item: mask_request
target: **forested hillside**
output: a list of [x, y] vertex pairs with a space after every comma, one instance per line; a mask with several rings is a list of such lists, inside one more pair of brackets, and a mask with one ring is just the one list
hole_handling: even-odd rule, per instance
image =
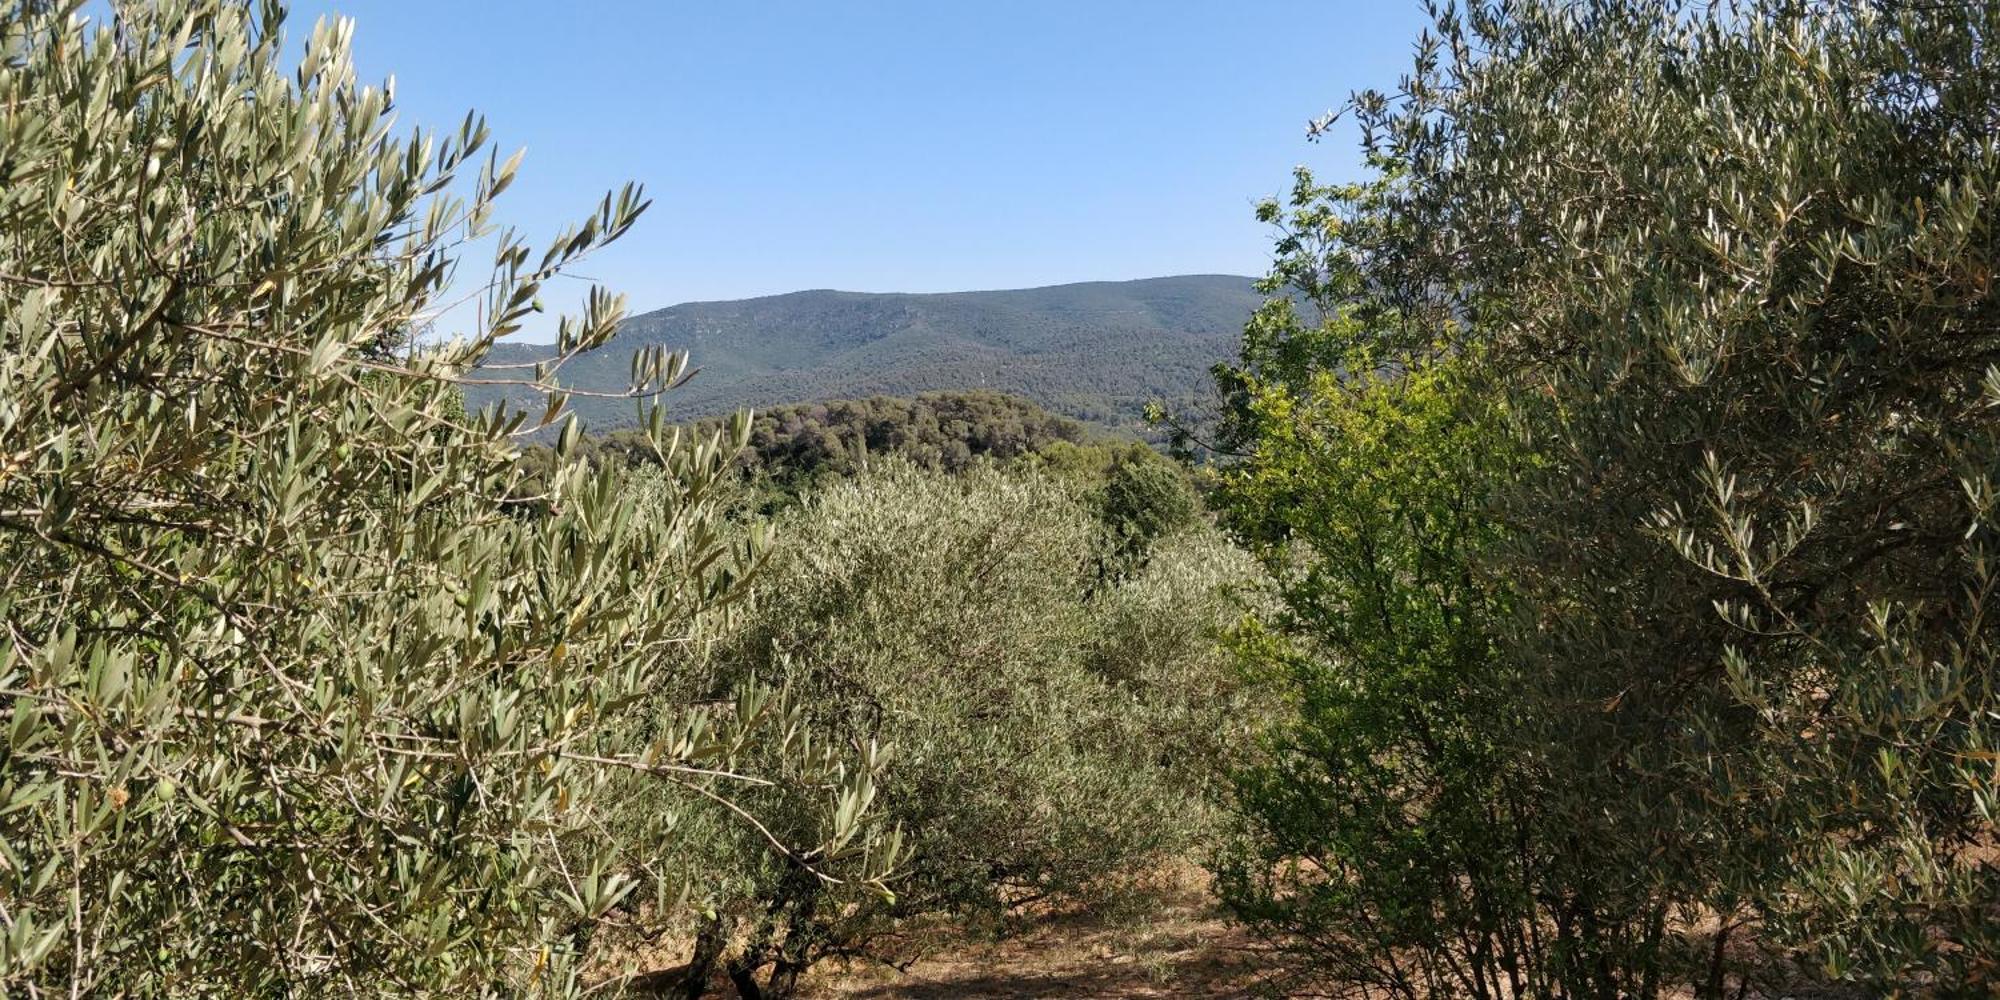
[[[1229, 356], [1243, 324], [1262, 300], [1247, 277], [1196, 275], [1121, 282], [1098, 282], [1019, 290], [930, 294], [885, 294], [815, 291], [730, 302], [689, 303], [636, 316], [623, 322], [609, 352], [576, 359], [563, 367], [557, 380], [567, 387], [596, 391], [622, 388], [629, 376], [622, 358], [637, 348], [660, 346], [696, 357], [697, 375], [674, 393], [669, 408], [678, 419], [710, 418], [742, 408], [883, 395], [908, 396], [935, 390], [986, 389], [1027, 397], [1056, 412], [1101, 428], [1139, 431], [1147, 404], [1156, 400], [1180, 403], [1205, 395], [1209, 367]], [[632, 405], [578, 398], [575, 406], [599, 430], [632, 424]], [[518, 364], [549, 357], [547, 346], [502, 344], [490, 355], [489, 363]], [[475, 407], [497, 398], [525, 401], [533, 392], [478, 385], [467, 393]]]

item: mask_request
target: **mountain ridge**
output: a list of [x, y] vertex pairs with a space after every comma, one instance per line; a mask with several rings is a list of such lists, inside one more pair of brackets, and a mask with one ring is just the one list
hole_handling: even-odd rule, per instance
[[[1262, 298], [1248, 276], [1205, 274], [954, 292], [862, 292], [810, 289], [745, 299], [690, 301], [629, 317], [608, 345], [565, 366], [562, 383], [574, 388], [608, 392], [624, 388], [631, 351], [656, 344], [687, 351], [696, 377], [664, 398], [672, 420], [698, 419], [749, 407], [963, 389], [989, 389], [1022, 395], [1052, 410], [1101, 428], [1131, 432], [1141, 429], [1144, 406], [1153, 399], [1183, 402], [1206, 392], [1209, 367], [1233, 354], [1243, 325]], [[572, 404], [596, 431], [629, 425], [635, 417], [631, 405], [576, 397]], [[487, 363], [512, 364], [549, 357], [550, 345], [502, 344]], [[476, 408], [500, 398], [525, 405], [532, 394], [523, 388], [486, 386], [468, 392], [468, 404]]]

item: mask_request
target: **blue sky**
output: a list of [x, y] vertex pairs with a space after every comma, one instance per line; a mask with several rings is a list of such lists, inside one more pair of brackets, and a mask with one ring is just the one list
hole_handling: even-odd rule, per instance
[[943, 291], [1202, 272], [1261, 273], [1269, 234], [1250, 217], [1255, 200], [1286, 188], [1293, 165], [1306, 162], [1331, 178], [1356, 172], [1352, 141], [1306, 143], [1303, 125], [1360, 86], [1394, 86], [1423, 21], [1416, 2], [1213, 2], [798, 3], [750, 2], [311, 0], [296, 3], [287, 32], [295, 47], [322, 13], [355, 18], [357, 59], [367, 80], [394, 73], [403, 123], [450, 127], [471, 107], [486, 113], [502, 152], [526, 146], [526, 162], [499, 215], [534, 236], [552, 233], [627, 178], [643, 182], [656, 203], [637, 229], [587, 268], [589, 275], [630, 294], [635, 312], [695, 299], [723, 299], [823, 287], [871, 291]]

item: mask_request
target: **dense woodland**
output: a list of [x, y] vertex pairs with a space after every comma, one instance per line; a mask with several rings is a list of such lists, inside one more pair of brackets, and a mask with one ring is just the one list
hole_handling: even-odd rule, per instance
[[[691, 362], [656, 345], [619, 358], [636, 427], [588, 435], [559, 374], [613, 341], [624, 301], [596, 290], [539, 367], [496, 368], [548, 284], [639, 222], [648, 202], [627, 187], [539, 251], [495, 222], [515, 170], [475, 115], [452, 133], [395, 134], [389, 94], [356, 81], [342, 23], [285, 38], [277, 0], [157, 0], [86, 28], [70, 4], [0, 0], [0, 994], [11, 996], [797, 996], [848, 968], [904, 963], [955, 934], [1008, 934], [1038, 913], [1091, 909], [1145, 922], [1151, 874], [1201, 864], [1220, 908], [1261, 943], [1254, 989], [1296, 997], [1991, 996], [2000, 985], [2000, 733], [1992, 609], [2000, 463], [2000, 310], [1993, 287], [2000, 174], [2000, 6], [1982, 3], [1545, 1], [1439, 9], [1406, 78], [1351, 98], [1369, 172], [1334, 185], [1303, 172], [1258, 214], [1275, 229], [1273, 264], [1205, 416], [1158, 406], [1182, 463], [989, 391], [809, 404], [685, 425], [668, 416]], [[426, 326], [468, 239], [496, 246], [479, 327], [450, 340]], [[533, 407], [466, 401], [498, 370]]]
[[[848, 479], [883, 458], [895, 457], [926, 469], [961, 473], [981, 459], [1003, 462], [1034, 456], [1051, 457], [1068, 465], [1080, 464], [1085, 453], [1130, 450], [1090, 432], [1079, 422], [1053, 414], [1027, 399], [986, 391], [966, 391], [795, 404], [752, 413], [747, 443], [734, 459], [746, 477], [774, 489], [801, 490], [822, 479]], [[647, 431], [627, 429], [587, 436], [577, 443], [576, 453], [586, 461], [658, 466], [660, 460]], [[525, 466], [538, 474], [559, 464], [552, 448], [535, 446], [523, 458]], [[699, 438], [723, 431], [727, 420], [709, 420], [683, 426], [682, 430]], [[1100, 466], [1109, 454], [1098, 454]]]

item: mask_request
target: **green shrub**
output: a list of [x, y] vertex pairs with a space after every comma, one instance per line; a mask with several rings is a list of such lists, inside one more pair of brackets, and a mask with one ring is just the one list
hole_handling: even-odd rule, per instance
[[1201, 514], [1201, 500], [1195, 491], [1187, 471], [1146, 446], [1133, 446], [1115, 459], [1107, 473], [1099, 501], [1100, 517], [1112, 537], [1115, 556], [1128, 563], [1142, 559], [1152, 544], [1159, 538], [1192, 526]]
[[[1288, 298], [1278, 298], [1251, 333], [1244, 366], [1228, 371], [1235, 408], [1225, 429], [1241, 457], [1215, 471], [1215, 496], [1225, 521], [1256, 553], [1273, 579], [1278, 603], [1235, 631], [1231, 642], [1247, 668], [1284, 707], [1262, 734], [1263, 754], [1235, 775], [1236, 830], [1215, 865], [1219, 895], [1238, 918], [1279, 945], [1296, 991], [1359, 989], [1396, 997], [1563, 995], [1576, 988], [1563, 963], [1626, 969], [1618, 940], [1636, 921], [1592, 910], [1593, 930], [1569, 928], [1595, 883], [1561, 866], [1562, 833], [1543, 824], [1537, 808], [1547, 786], [1514, 736], [1524, 707], [1513, 692], [1517, 677], [1499, 647], [1509, 589], [1479, 573], [1477, 562], [1501, 537], [1485, 506], [1511, 464], [1496, 412], [1471, 392], [1465, 356], [1404, 354], [1388, 359], [1367, 328], [1337, 311], [1312, 328], [1299, 324]], [[1314, 213], [1340, 193], [1301, 186], [1298, 210]]]

